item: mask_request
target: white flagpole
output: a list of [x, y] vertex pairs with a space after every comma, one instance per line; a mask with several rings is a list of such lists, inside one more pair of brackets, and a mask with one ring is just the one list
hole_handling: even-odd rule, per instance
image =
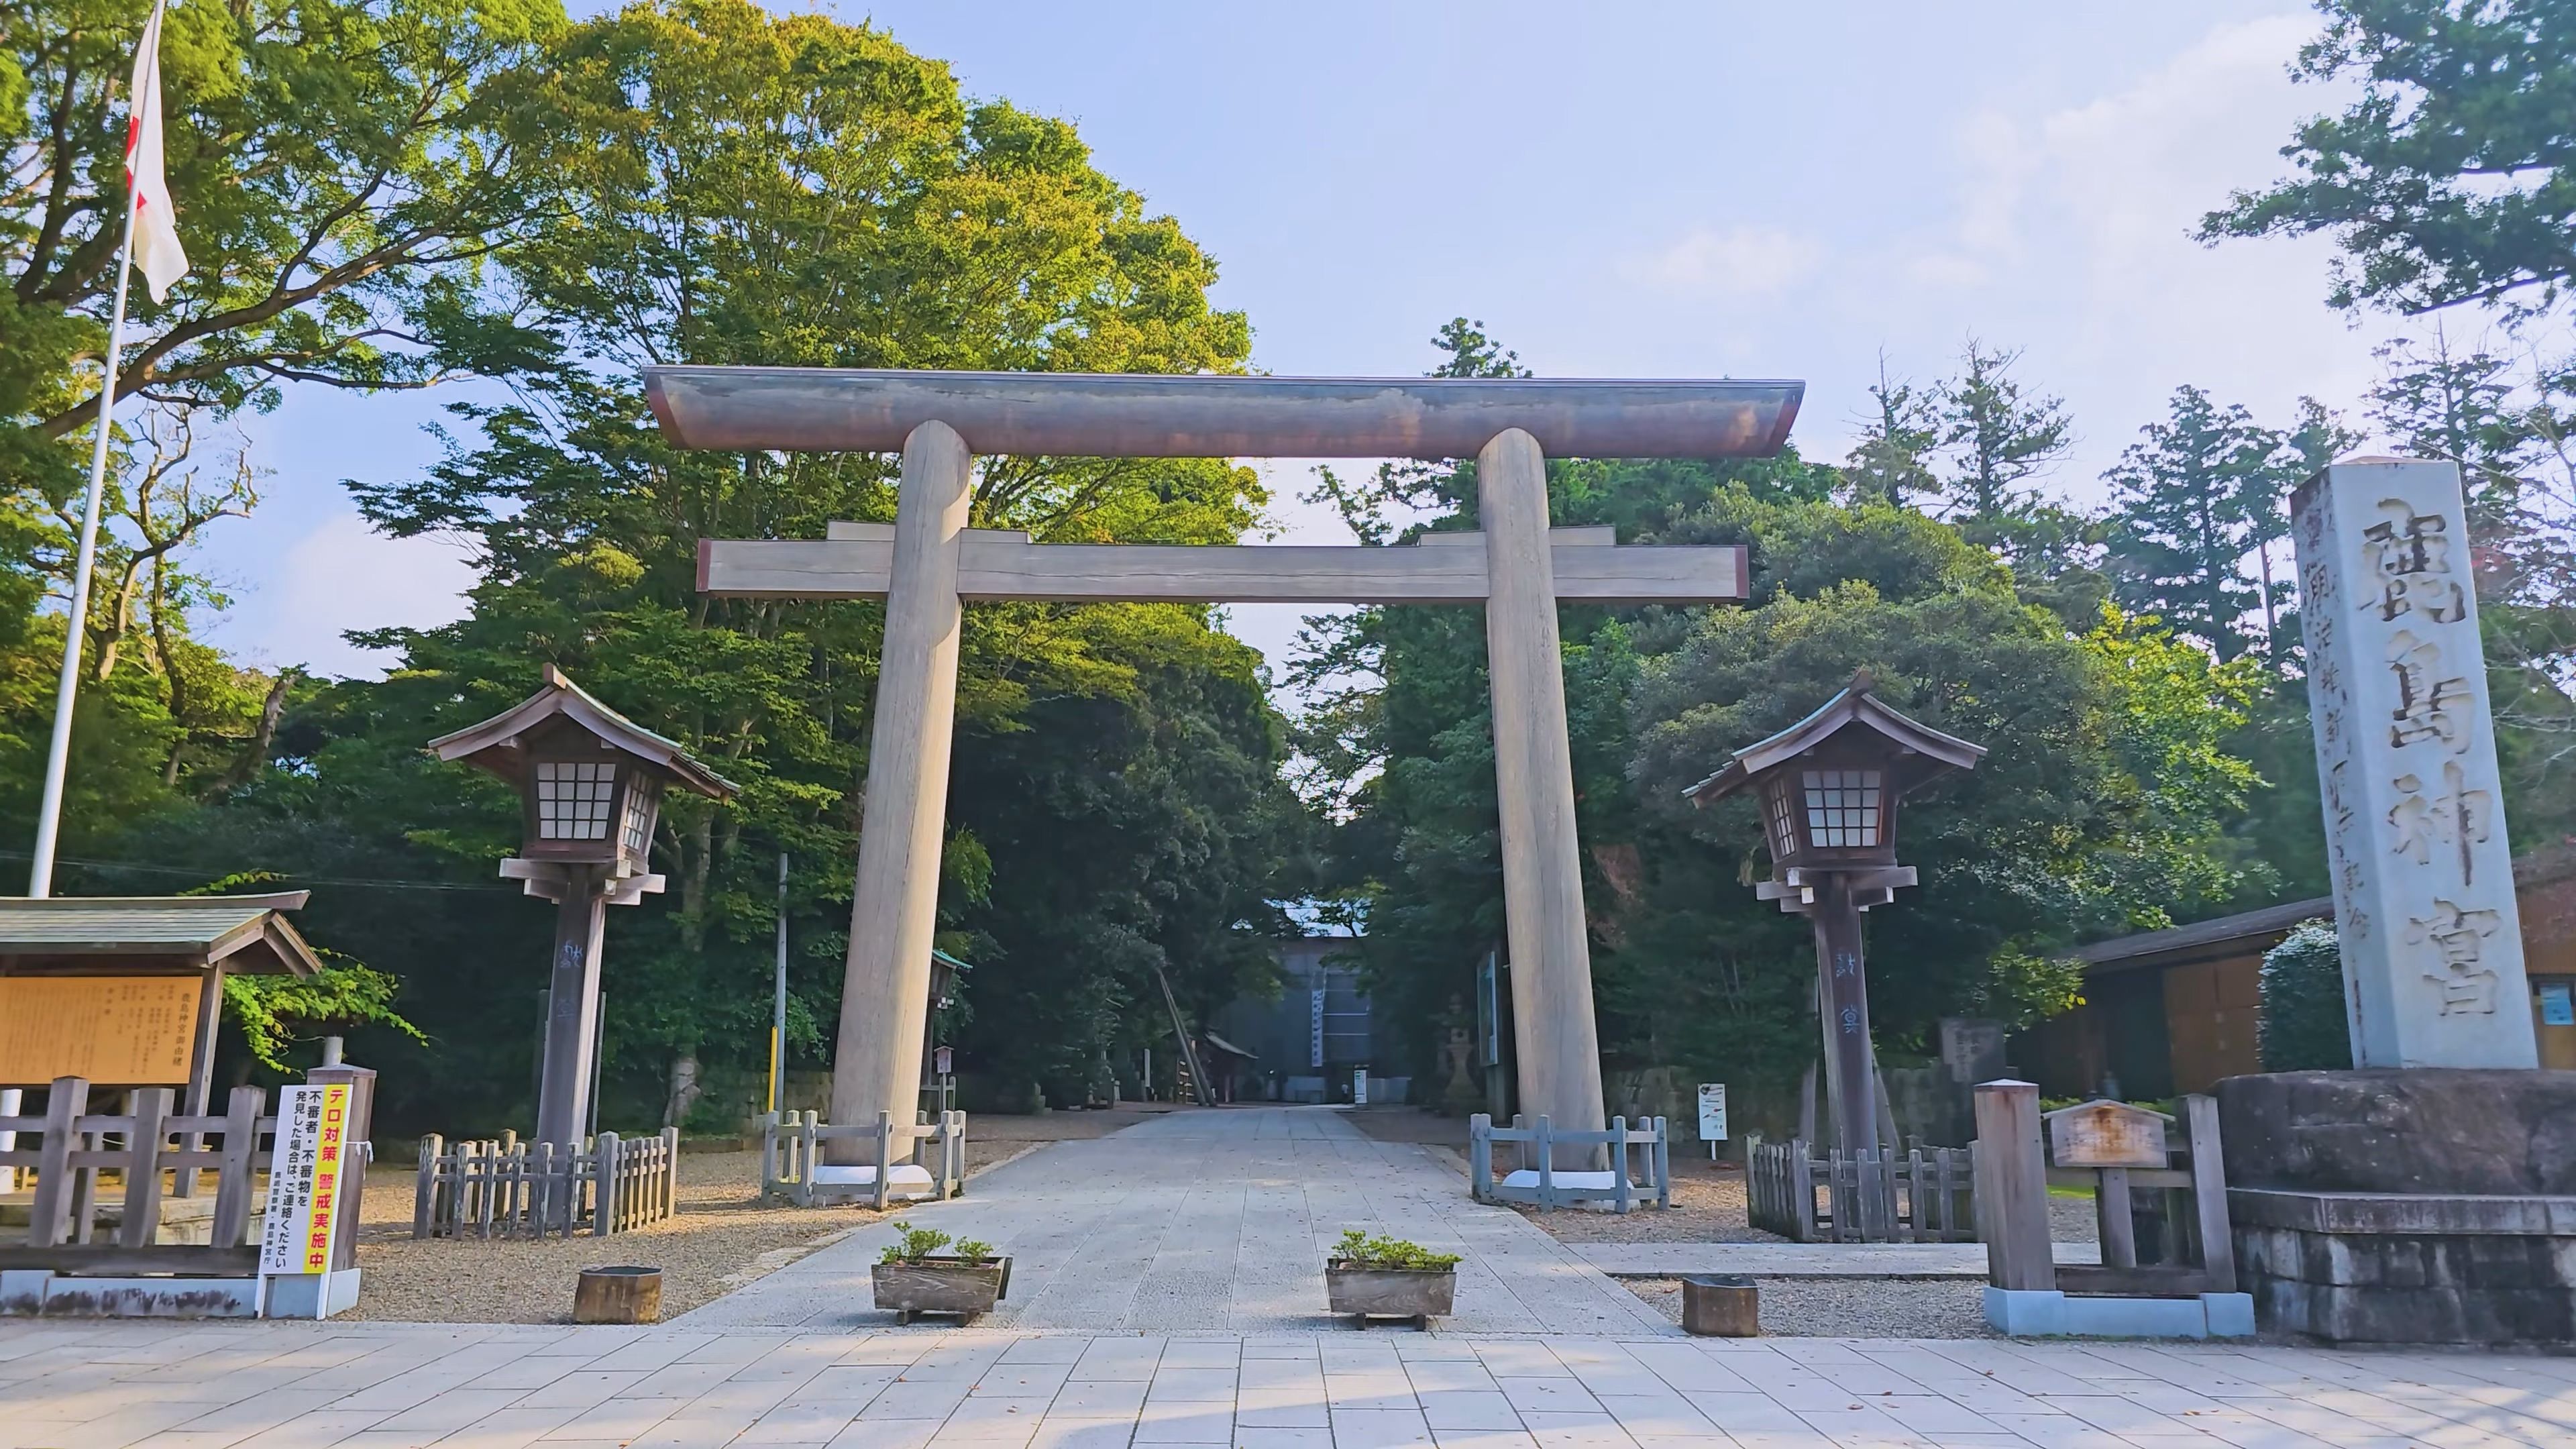
[[[138, 193], [129, 174], [123, 238], [117, 269], [117, 281], [96, 426], [93, 455], [78, 546], [62, 664], [28, 890], [30, 898], [48, 898], [55, 859], [79, 676], [103, 487], [111, 439], [111, 419], [127, 302]], [[142, 96], [129, 97], [131, 105], [141, 106]], [[167, 2], [155, 6], [156, 21]]]

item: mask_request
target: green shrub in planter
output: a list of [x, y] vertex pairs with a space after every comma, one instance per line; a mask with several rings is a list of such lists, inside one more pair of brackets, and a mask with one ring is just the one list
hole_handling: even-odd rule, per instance
[[2265, 1071], [2342, 1070], [2352, 1067], [2347, 1007], [2338, 936], [2331, 922], [2309, 921], [2297, 927], [2264, 957], [2260, 973], [2259, 1059]]

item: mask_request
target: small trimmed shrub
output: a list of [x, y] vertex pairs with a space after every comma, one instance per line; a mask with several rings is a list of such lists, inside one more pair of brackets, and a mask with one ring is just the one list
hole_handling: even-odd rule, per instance
[[1453, 1268], [1461, 1260], [1460, 1255], [1434, 1253], [1412, 1242], [1380, 1236], [1372, 1237], [1359, 1228], [1344, 1232], [1333, 1253], [1334, 1259], [1360, 1268], [1420, 1271], [1441, 1271]]
[[936, 1230], [916, 1228], [907, 1222], [897, 1221], [891, 1225], [903, 1234], [901, 1241], [884, 1249], [879, 1260], [881, 1265], [911, 1264], [938, 1253], [953, 1241], [950, 1235]]
[[2331, 922], [2312, 921], [2301, 924], [2264, 956], [2260, 974], [2259, 1058], [2265, 1071], [2342, 1070], [2352, 1067], [2344, 979], [2338, 937]]

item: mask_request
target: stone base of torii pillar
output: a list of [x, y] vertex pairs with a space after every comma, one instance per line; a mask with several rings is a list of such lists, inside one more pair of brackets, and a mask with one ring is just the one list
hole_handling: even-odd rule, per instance
[[[895, 525], [836, 525], [830, 541], [703, 542], [700, 589], [728, 597], [885, 597], [886, 617], [831, 1106], [834, 1122], [914, 1121], [928, 1000], [964, 598], [1337, 602], [1482, 602], [1486, 607], [1501, 844], [1522, 1112], [1583, 1132], [1605, 1127], [1556, 608], [1558, 601], [1711, 603], [1744, 597], [1744, 551], [1737, 547], [1619, 547], [1605, 530], [1550, 530], [1543, 441], [1594, 456], [1756, 456], [1778, 451], [1800, 394], [1798, 383], [1573, 383], [1486, 379], [1403, 382], [671, 368], [647, 370], [648, 391], [668, 436], [681, 446], [903, 448]], [[1136, 456], [1475, 456], [1483, 535], [1442, 534], [1437, 546], [1384, 548], [1057, 546], [969, 527], [973, 451]], [[1557, 1167], [1593, 1167], [1598, 1148], [1567, 1146]]]

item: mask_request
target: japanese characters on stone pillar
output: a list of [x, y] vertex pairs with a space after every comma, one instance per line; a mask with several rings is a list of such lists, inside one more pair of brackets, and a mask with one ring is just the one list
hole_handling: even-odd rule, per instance
[[2292, 503], [2314, 735], [2355, 1067], [2534, 1067], [2537, 1062], [2480, 636], [2460, 472], [2452, 463], [2376, 458], [2334, 464], [2302, 486]]

